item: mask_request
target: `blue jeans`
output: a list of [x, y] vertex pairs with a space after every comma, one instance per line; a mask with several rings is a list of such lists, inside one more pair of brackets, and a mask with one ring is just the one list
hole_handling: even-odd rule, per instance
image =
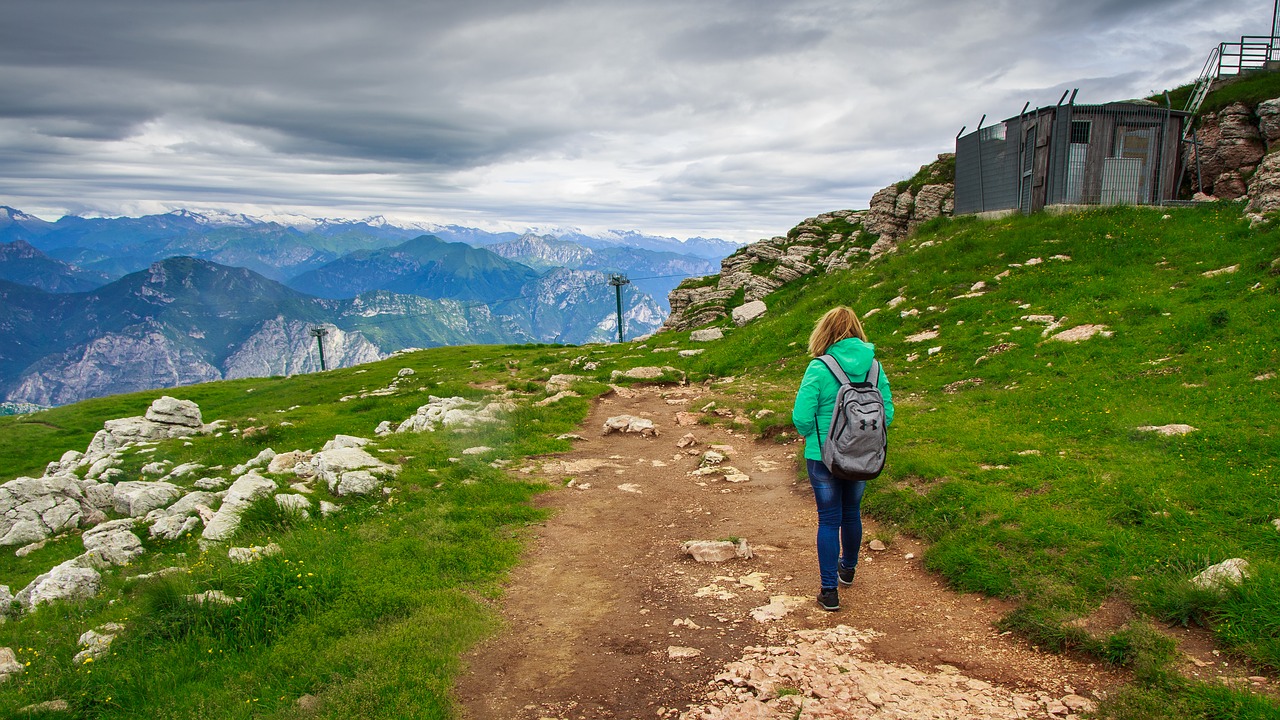
[[819, 521], [817, 535], [817, 549], [822, 589], [832, 589], [838, 586], [837, 562], [846, 568], [856, 568], [863, 531], [860, 510], [860, 505], [866, 486], [865, 481], [844, 481], [833, 478], [829, 470], [821, 461], [807, 460], [807, 469], [816, 502]]

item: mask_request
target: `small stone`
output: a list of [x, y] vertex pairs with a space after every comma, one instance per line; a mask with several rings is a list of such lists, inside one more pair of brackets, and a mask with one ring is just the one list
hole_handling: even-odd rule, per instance
[[25, 672], [25, 668], [21, 663], [17, 662], [16, 656], [12, 648], [6, 647], [0, 647], [0, 684]]
[[637, 494], [642, 494], [641, 486], [633, 483], [626, 483], [617, 486], [617, 489], [625, 492]]
[[1192, 426], [1184, 424], [1169, 424], [1161, 426], [1140, 426], [1136, 430], [1147, 432], [1154, 432], [1166, 436], [1185, 435], [1199, 430]]
[[28, 715], [38, 715], [48, 713], [65, 713], [69, 711], [69, 705], [65, 700], [59, 699], [48, 701], [25, 706], [19, 709], [19, 714], [24, 717]]
[[692, 433], [687, 433], [678, 440], [675, 447], [682, 448], [687, 448], [697, 444], [697, 441], [695, 437]]
[[228, 557], [233, 564], [246, 564], [258, 561], [262, 558], [282, 553], [282, 549], [277, 543], [271, 543], [265, 546], [233, 547], [228, 549]]
[[887, 549], [885, 543], [878, 539], [874, 539], [869, 542], [868, 546], [870, 550], [877, 551], [883, 551]]
[[1239, 270], [1240, 266], [1238, 264], [1201, 273], [1203, 277], [1210, 278], [1225, 274], [1233, 274]]
[[416, 374], [416, 371], [412, 368], [406, 367], [399, 370], [396, 377], [408, 377], [412, 376]]
[[485, 453], [492, 452], [494, 449], [488, 446], [476, 446], [474, 447], [467, 448], [462, 451], [462, 455], [481, 455]]
[[708, 342], [722, 339], [724, 335], [722, 330], [718, 328], [708, 328], [697, 330], [690, 332], [690, 340], [696, 342]]
[[696, 657], [702, 655], [701, 651], [695, 648], [678, 646], [668, 646], [667, 653], [669, 659], [683, 659]]

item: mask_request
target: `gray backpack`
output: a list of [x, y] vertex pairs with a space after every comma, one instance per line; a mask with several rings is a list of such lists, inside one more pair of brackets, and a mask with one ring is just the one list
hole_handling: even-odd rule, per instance
[[858, 383], [852, 383], [835, 358], [828, 354], [819, 357], [840, 383], [832, 416], [826, 439], [822, 444], [822, 460], [834, 478], [845, 480], [869, 480], [878, 476], [884, 467], [887, 450], [886, 418], [883, 397], [878, 386], [880, 367], [878, 362], [873, 359], [865, 379]]

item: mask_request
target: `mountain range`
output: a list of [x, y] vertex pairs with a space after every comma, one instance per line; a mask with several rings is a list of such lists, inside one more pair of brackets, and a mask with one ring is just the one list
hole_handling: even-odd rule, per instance
[[[524, 268], [528, 281], [514, 289], [516, 299], [485, 304], [378, 291], [338, 300], [304, 294], [252, 271], [188, 257], [174, 257], [85, 293], [53, 293], [0, 279], [0, 396], [9, 401], [53, 405], [109, 394], [229, 378], [292, 374], [320, 369], [313, 328], [326, 326], [325, 353], [330, 368], [375, 360], [409, 346], [428, 347], [448, 344], [606, 341], [616, 336], [615, 295], [600, 272], [558, 269], [539, 276]], [[659, 328], [665, 315], [650, 296], [633, 293], [626, 297], [624, 316], [629, 337]]]
[[68, 216], [52, 222], [0, 205], [0, 400], [51, 405], [113, 393], [227, 378], [306, 372], [319, 369], [313, 328], [326, 327], [326, 359], [333, 368], [368, 361], [403, 348], [475, 343], [590, 342], [617, 338], [616, 296], [608, 275], [622, 273], [636, 278], [623, 292], [625, 334], [632, 338], [659, 328], [669, 312], [668, 293], [686, 277], [717, 272], [719, 257], [738, 247], [723, 240], [678, 240], [625, 231], [591, 235], [572, 229], [541, 234], [486, 231], [462, 226], [396, 222], [378, 217], [355, 221], [180, 211], [140, 217], [94, 218]]

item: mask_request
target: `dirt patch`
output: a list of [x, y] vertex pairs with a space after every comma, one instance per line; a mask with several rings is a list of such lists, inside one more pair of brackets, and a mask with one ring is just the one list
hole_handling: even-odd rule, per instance
[[[814, 543], [816, 517], [811, 488], [796, 476], [798, 445], [755, 440], [716, 426], [679, 427], [674, 414], [702, 399], [703, 388], [645, 386], [598, 400], [572, 452], [537, 463], [530, 473], [556, 487], [538, 500], [555, 512], [530, 543], [526, 560], [513, 571], [502, 607], [507, 629], [470, 653], [456, 691], [467, 717], [477, 720], [557, 718], [673, 718], [715, 689], [714, 677], [756, 647], [784, 643], [797, 631], [849, 626], [868, 633], [865, 647], [875, 660], [934, 674], [944, 665], [970, 678], [1029, 694], [1091, 696], [1124, 680], [1121, 674], [1065, 656], [1041, 652], [992, 624], [1009, 609], [1004, 603], [950, 591], [921, 565], [922, 546], [902, 536], [881, 553], [864, 549], [854, 586], [841, 590], [842, 611], [826, 613], [812, 599], [819, 588]], [[700, 565], [680, 553], [683, 541], [745, 538], [756, 552], [752, 559]], [[728, 446], [726, 462], [750, 476], [747, 482], [731, 483], [714, 474], [693, 477], [702, 452], [711, 444]], [[605, 419], [623, 413], [654, 420], [659, 436], [600, 435]], [[805, 600], [782, 619], [761, 624], [750, 613], [777, 596], [799, 596]], [[695, 455], [675, 445], [687, 431], [698, 438]], [[701, 654], [671, 659], [670, 647], [693, 648]], [[876, 536], [876, 524], [867, 522], [866, 539]]]

